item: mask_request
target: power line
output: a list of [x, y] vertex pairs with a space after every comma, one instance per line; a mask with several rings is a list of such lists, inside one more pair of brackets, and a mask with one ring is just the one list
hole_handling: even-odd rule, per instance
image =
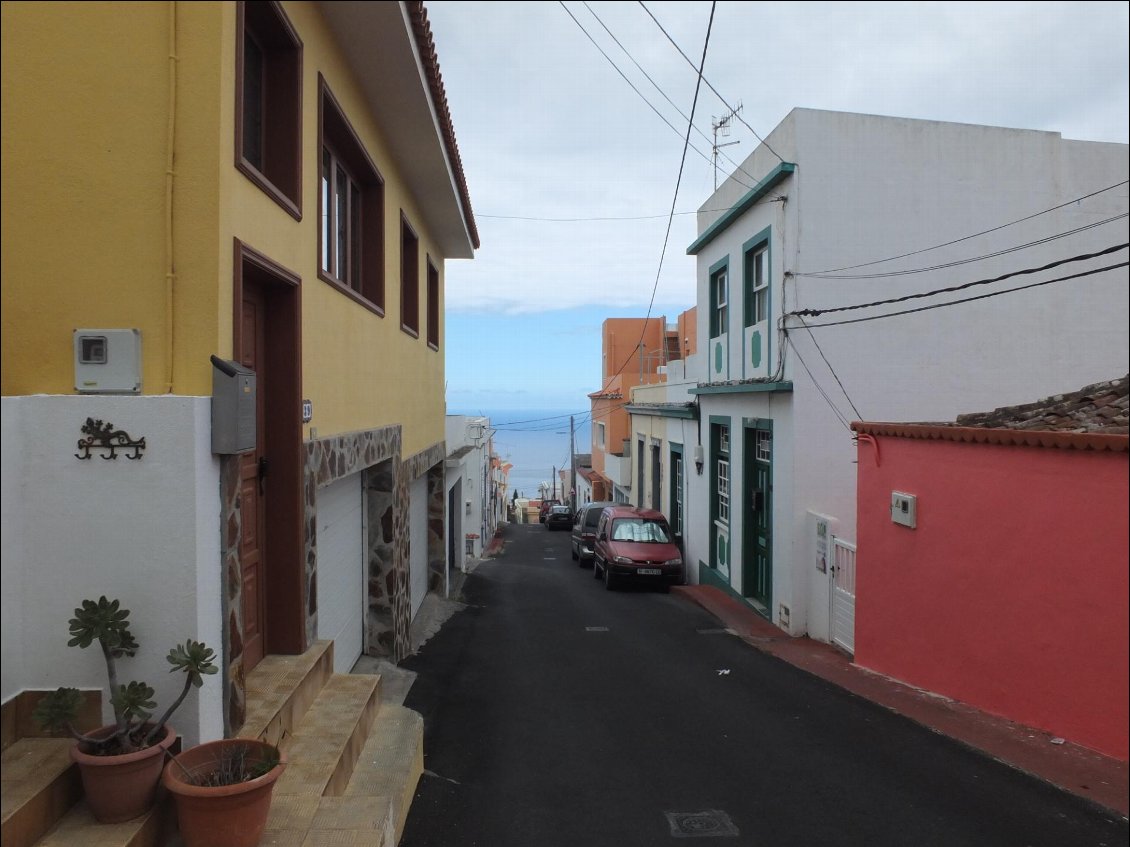
[[[659, 92], [684, 120], [690, 121], [689, 117], [683, 113], [679, 107], [653, 79], [612, 32], [603, 21], [589, 5], [587, 0], [582, 0], [583, 4], [590, 13], [635, 66], [653, 86]], [[721, 154], [738, 170], [757, 183], [757, 178], [747, 172], [725, 152]], [[713, 145], [714, 141], [692, 123], [692, 127], [705, 140]]]
[[811, 371], [808, 367], [792, 339], [786, 331], [785, 338], [800, 362], [818, 392], [829, 406], [840, 423], [850, 432], [850, 424], [846, 417], [842, 414], [818, 382]]
[[[740, 116], [737, 112], [713, 86], [710, 82], [701, 76], [702, 68], [697, 71], [701, 79], [727, 108], [736, 115], [741, 122], [749, 129], [762, 145], [780, 161], [784, 161], [782, 157], [761, 137], [745, 119]], [[639, 0], [639, 4], [669, 41], [693, 69], [694, 65], [684, 52], [641, 0]]]
[[1102, 220], [1083, 225], [1074, 229], [1058, 233], [1039, 239], [990, 253], [931, 266], [872, 274], [802, 274], [805, 278], [833, 279], [874, 279], [915, 274], [954, 267], [997, 257], [1047, 243], [1130, 217], [1130, 213], [1125, 212]]
[[1030, 220], [1128, 184], [1130, 180], [1124, 180], [1065, 202], [1058, 205], [991, 228], [946, 242], [899, 255], [874, 260], [864, 263], [812, 272], [796, 272], [793, 276], [814, 276], [856, 269], [912, 256], [949, 246], [987, 234]]
[[925, 292], [854, 305], [821, 309], [805, 309], [789, 313], [789, 315], [798, 317], [809, 316], [817, 317], [823, 314], [855, 310], [897, 303], [932, 296], [943, 293], [952, 293], [973, 287], [998, 282], [1016, 276], [1033, 274], [1071, 263], [1088, 260], [1123, 250], [1130, 246], [1130, 242], [1126, 242], [1089, 254], [1083, 254], [1049, 263], [1039, 267], [1027, 268], [994, 277]]
[[[691, 130], [703, 79], [702, 75], [710, 39], [717, 0], [713, 0], [700, 63], [698, 70], [698, 78], [692, 102], [676, 184], [674, 191], [658, 268], [640, 338], [636, 346], [636, 351], [642, 351], [645, 337], [659, 282], [672, 227], [677, 200], [685, 165]], [[632, 358], [630, 354], [611, 378], [618, 376]], [[664, 337], [662, 343], [667, 343]]]
[[[679, 131], [638, 89], [604, 50], [567, 7], [563, 0], [558, 0], [559, 4], [604, 57], [631, 88], [667, 126], [678, 135], [682, 135]], [[699, 156], [709, 163], [711, 162], [709, 157], [693, 145], [689, 145]], [[688, 131], [688, 145], [689, 143], [689, 129]]]
[[851, 324], [865, 322], [931, 310], [994, 297], [1060, 282], [1089, 276], [1130, 266], [1130, 262], [1120, 263], [1075, 274], [990, 293], [943, 303], [874, 316], [815, 324], [805, 324], [810, 329]]
[[808, 331], [809, 336], [816, 348], [848, 402], [855, 414], [858, 420], [863, 420], [863, 417], [849, 395], [843, 383], [820, 346], [815, 336], [804, 321], [800, 318], [802, 326]]
[[[668, 217], [668, 213], [652, 215], [618, 216], [564, 217], [552, 217], [476, 214], [476, 218], [541, 222], [561, 222], [565, 223], [590, 222], [629, 221], [663, 219]], [[674, 212], [675, 216], [695, 215], [701, 212], [705, 213], [724, 212], [729, 211], [730, 207], [719, 209], [692, 210], [679, 212]]]

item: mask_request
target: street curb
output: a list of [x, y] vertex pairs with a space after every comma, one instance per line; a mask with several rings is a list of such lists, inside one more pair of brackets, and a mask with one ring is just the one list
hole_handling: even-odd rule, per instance
[[1103, 812], [1117, 814], [1125, 821], [1130, 813], [1130, 769], [1127, 764], [1069, 742], [1051, 746], [1052, 735], [1045, 731], [1026, 727], [859, 667], [835, 647], [803, 637], [792, 637], [717, 588], [701, 585], [673, 587], [672, 592], [712, 614], [748, 645], [917, 723], [935, 733], [947, 736], [964, 747], [1049, 784], [1076, 797]]

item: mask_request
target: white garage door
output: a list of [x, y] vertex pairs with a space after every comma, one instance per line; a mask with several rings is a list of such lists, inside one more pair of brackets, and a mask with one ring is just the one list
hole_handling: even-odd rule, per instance
[[411, 604], [412, 618], [416, 615], [427, 591], [428, 578], [427, 521], [427, 480], [426, 475], [414, 481], [410, 489], [409, 517]]
[[366, 597], [361, 474], [354, 474], [330, 485], [318, 492], [317, 508], [318, 594], [318, 639], [334, 640], [334, 672], [348, 673], [361, 654], [363, 647], [364, 615]]

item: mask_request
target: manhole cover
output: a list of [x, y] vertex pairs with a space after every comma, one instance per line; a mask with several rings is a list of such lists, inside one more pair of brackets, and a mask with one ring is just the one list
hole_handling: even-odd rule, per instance
[[733, 837], [739, 835], [739, 831], [726, 813], [720, 810], [706, 810], [694, 812], [665, 812], [672, 836], [678, 838], [701, 837]]

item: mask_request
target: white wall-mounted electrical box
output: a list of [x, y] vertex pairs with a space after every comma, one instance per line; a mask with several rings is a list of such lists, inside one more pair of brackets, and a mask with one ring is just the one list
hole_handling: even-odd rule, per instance
[[80, 393], [99, 394], [139, 394], [141, 390], [141, 334], [139, 329], [76, 329], [73, 334], [75, 379], [75, 390]]
[[916, 507], [917, 499], [915, 495], [894, 491], [891, 495], [891, 522], [911, 528], [916, 528]]

